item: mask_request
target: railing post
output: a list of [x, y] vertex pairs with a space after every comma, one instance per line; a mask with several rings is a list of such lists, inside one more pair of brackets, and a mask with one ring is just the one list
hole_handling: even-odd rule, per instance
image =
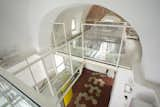
[[39, 94], [40, 92], [40, 91], [37, 85], [38, 85], [34, 76], [33, 73], [31, 66], [28, 66], [29, 64], [29, 62], [27, 58], [25, 58], [25, 60], [26, 62], [30, 72], [32, 78], [35, 85], [36, 90]]
[[68, 41], [67, 43], [67, 38], [65, 25], [63, 22], [64, 32], [65, 41], [67, 45], [67, 49], [69, 57], [70, 64], [72, 76], [73, 74], [73, 66], [72, 60], [71, 56], [72, 58], [71, 51], [70, 42]]
[[82, 57], [84, 60], [84, 52], [85, 54], [84, 45], [84, 26], [85, 25], [81, 24], [81, 28], [82, 32], [81, 30], [82, 34]]
[[46, 76], [46, 77], [49, 87], [51, 93], [53, 97], [54, 95], [54, 91], [51, 83], [47, 69], [47, 67], [45, 63], [45, 60], [43, 58], [41, 59], [44, 67], [44, 72]]

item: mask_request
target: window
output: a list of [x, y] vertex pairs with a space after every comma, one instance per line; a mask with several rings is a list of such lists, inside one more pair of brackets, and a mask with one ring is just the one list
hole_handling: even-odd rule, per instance
[[64, 60], [63, 57], [59, 56], [60, 55], [55, 55], [56, 68], [58, 73], [62, 72], [65, 68]]
[[79, 28], [80, 24], [79, 24], [77, 19], [73, 18], [71, 22], [71, 30], [72, 36], [74, 36], [78, 34], [79, 32], [80, 34], [80, 26]]
[[72, 19], [71, 27], [72, 31], [75, 31], [76, 29], [76, 20], [74, 19]]

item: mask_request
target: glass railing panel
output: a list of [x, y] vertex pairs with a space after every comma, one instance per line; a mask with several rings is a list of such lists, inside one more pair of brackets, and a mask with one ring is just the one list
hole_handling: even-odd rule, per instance
[[33, 80], [32, 76], [28, 68], [27, 68], [22, 71], [15, 75], [14, 75], [17, 79], [21, 81], [26, 85], [30, 87], [33, 87], [35, 84]]
[[57, 92], [61, 86], [62, 88], [62, 86], [66, 81], [72, 74], [71, 72], [71, 68], [69, 59], [69, 55], [62, 56], [62, 55], [57, 54], [53, 55], [55, 56], [56, 70], [56, 77], [52, 82], [53, 87], [56, 89]]
[[125, 47], [122, 51], [122, 53], [120, 59], [119, 65], [125, 68], [132, 69], [133, 64], [138, 63], [136, 62], [140, 62], [141, 58], [141, 46], [137, 32], [133, 29], [135, 28], [130, 27], [126, 27], [125, 33], [126, 37], [124, 44], [123, 42], [123, 47]]
[[82, 36], [81, 35], [77, 37], [70, 41], [68, 42], [70, 42], [71, 54], [74, 56], [82, 58]]
[[84, 46], [84, 57], [89, 59], [98, 61], [110, 64], [116, 65], [118, 58], [122, 36], [123, 31], [123, 27], [107, 26], [108, 25], [98, 24], [84, 24], [83, 27]]
[[64, 26], [66, 26], [62, 23], [55, 23], [54, 25], [53, 23], [54, 32], [53, 30], [54, 34], [53, 32], [53, 38], [54, 46], [57, 47], [63, 45], [61, 44], [65, 44], [66, 40], [65, 34], [65, 30]]

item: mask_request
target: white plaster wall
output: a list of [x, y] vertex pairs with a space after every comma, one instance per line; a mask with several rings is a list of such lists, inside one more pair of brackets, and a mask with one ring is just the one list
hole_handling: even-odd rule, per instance
[[[89, 5], [82, 5], [78, 6], [75, 6], [67, 9], [60, 13], [56, 19], [55, 23], [56, 22], [63, 23], [65, 24], [65, 28], [67, 36], [67, 37], [71, 37], [72, 35], [71, 29], [72, 19], [75, 19], [76, 21], [77, 33], [80, 33], [80, 28], [81, 24], [80, 26], [81, 21], [84, 17], [83, 14], [86, 13], [87, 8], [88, 10]], [[55, 27], [54, 29], [56, 29]]]
[[28, 12], [29, 14], [29, 1], [25, 0], [0, 0], [0, 57], [9, 56], [18, 52], [27, 52], [31, 50], [33, 50], [33, 44], [32, 46], [33, 41], [32, 40], [29, 22], [28, 17], [29, 17]]
[[[110, 9], [117, 13], [123, 17], [133, 25], [140, 36], [140, 38], [142, 45], [143, 50], [142, 61], [144, 67], [145, 75], [146, 79], [147, 79], [153, 82], [160, 83], [160, 78], [159, 80], [160, 73], [159, 69], [160, 59], [159, 55], [160, 51], [160, 48], [158, 48], [159, 40], [160, 40], [158, 34], [159, 36], [160, 32], [158, 29], [160, 25], [159, 26], [159, 21], [158, 21], [160, 16], [158, 10], [159, 10], [159, 6], [158, 5], [159, 1], [157, 0], [148, 1], [144, 0], [138, 1], [140, 0], [124, 0], [120, 1], [116, 0], [109, 1], [99, 0], [91, 0], [93, 1], [85, 0], [78, 1], [72, 0], [69, 1], [71, 2], [61, 0], [61, 1], [55, 3], [55, 1], [54, 0], [52, 1], [47, 1], [44, 3], [48, 4], [46, 8], [53, 10], [54, 9], [59, 6], [75, 4], [74, 3], [78, 4], [77, 3], [83, 4], [81, 3], [87, 3], [98, 4]], [[54, 4], [54, 7], [51, 6], [51, 4]], [[40, 12], [45, 14], [45, 12], [43, 11]], [[38, 14], [40, 11], [37, 11]], [[46, 6], [42, 7], [45, 8], [45, 7]]]
[[[56, 18], [55, 22], [55, 25], [53, 25], [53, 30], [55, 37], [56, 45], [65, 41], [65, 37], [64, 32], [66, 32], [67, 38], [68, 39], [69, 39], [77, 34], [79, 34], [80, 33], [81, 21], [82, 20], [84, 16], [83, 14], [86, 13], [86, 9], [87, 10], [89, 6], [87, 5], [79, 5], [81, 6], [76, 6], [68, 8], [59, 14], [58, 15]], [[71, 26], [73, 18], [76, 22], [76, 31], [73, 35], [72, 32]], [[48, 39], [46, 42], [48, 43], [44, 45], [46, 46], [44, 47], [46, 47], [52, 44], [53, 42], [51, 44], [52, 39]], [[57, 23], [61, 23], [61, 26], [60, 24], [56, 24]], [[49, 33], [52, 31], [47, 32]], [[49, 35], [52, 36], [54, 35]], [[49, 37], [52, 38], [54, 37]], [[63, 25], [64, 23], [64, 27]], [[41, 42], [40, 40], [39, 42]]]
[[[160, 36], [159, 38], [160, 33], [160, 29], [159, 31], [160, 26], [159, 24], [160, 14], [159, 9], [160, 11], [160, 5], [159, 7], [160, 1], [158, 0], [79, 0], [81, 1], [75, 0], [58, 0], [60, 1], [54, 0], [34, 0], [30, 1], [29, 6], [28, 20], [25, 12], [26, 11], [25, 7], [28, 6], [28, 2], [23, 0], [23, 1], [18, 0], [14, 1], [9, 1], [9, 3], [16, 4], [20, 3], [23, 8], [19, 8], [17, 9], [17, 13], [22, 14], [23, 12], [23, 17], [19, 17], [14, 14], [13, 14], [16, 10], [12, 12], [9, 11], [9, 13], [13, 13], [8, 16], [4, 16], [3, 20], [1, 19], [1, 23], [3, 22], [3, 26], [7, 25], [7, 23], [4, 23], [6, 20], [6, 18], [10, 18], [10, 16], [14, 16], [15, 18], [16, 19], [12, 21], [12, 26], [17, 24], [18, 21], [18, 23], [22, 22], [26, 23], [29, 19], [29, 25], [27, 24], [21, 24], [13, 30], [12, 35], [14, 31], [16, 33], [13, 37], [19, 38], [20, 37], [17, 37], [18, 32], [22, 32], [21, 35], [27, 35], [25, 31], [27, 30], [26, 26], [28, 25], [30, 29], [28, 33], [32, 35], [33, 42], [34, 44], [33, 45], [36, 49], [40, 49], [41, 47], [45, 47], [48, 41], [46, 40], [50, 38], [50, 33], [52, 24], [56, 18], [57, 15], [66, 8], [71, 6], [73, 4], [84, 4], [89, 3], [94, 4], [98, 4], [110, 9], [117, 13], [123, 17], [133, 25], [138, 33], [139, 34], [142, 45], [143, 50], [142, 61], [146, 79], [160, 84], [160, 78], [159, 80], [160, 72], [159, 68], [160, 62], [160, 56], [159, 58], [160, 51], [159, 44]], [[8, 2], [7, 4], [8, 7], [2, 6], [0, 6], [3, 9], [0, 9], [2, 12], [6, 13], [5, 9], [9, 9], [14, 10], [16, 6], [12, 7], [12, 5], [8, 6]], [[29, 44], [26, 40], [28, 39], [24, 39], [20, 38], [16, 44], [24, 44], [26, 41]], [[8, 31], [9, 25], [4, 28], [3, 32], [8, 33]], [[0, 3], [1, 5], [4, 1], [5, 0], [1, 0]], [[10, 38], [9, 36], [5, 36], [6, 38]], [[5, 39], [3, 39], [3, 41], [8, 41]], [[29, 36], [25, 36], [23, 37], [27, 37]], [[0, 45], [0, 46], [5, 47], [1, 45]], [[3, 45], [5, 44], [4, 42]], [[9, 46], [10, 47], [13, 45]]]

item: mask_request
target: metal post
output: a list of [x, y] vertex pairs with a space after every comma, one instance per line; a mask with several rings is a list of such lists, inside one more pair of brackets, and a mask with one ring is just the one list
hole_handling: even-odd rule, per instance
[[69, 54], [69, 58], [71, 67], [71, 71], [72, 75], [74, 74], [73, 67], [72, 58], [71, 51], [70, 42], [68, 40], [69, 45], [68, 43]]
[[70, 46], [70, 42], [67, 42], [67, 38], [65, 25], [63, 22], [64, 31], [65, 41], [67, 45], [67, 52], [68, 50], [70, 64], [72, 76], [73, 74], [73, 65], [71, 57], [72, 57], [71, 52]]
[[47, 67], [43, 58], [41, 59], [44, 67], [44, 71], [46, 75], [46, 77], [49, 87], [50, 91], [52, 95], [53, 96], [54, 96], [54, 92], [51, 82], [49, 78], [49, 73], [48, 75]]
[[[56, 64], [55, 54], [51, 54], [51, 56], [53, 60], [52, 61], [53, 67], [56, 73], [57, 73], [57, 69]], [[53, 51], [54, 49], [54, 53], [56, 53], [56, 45], [55, 41], [56, 43], [55, 39], [55, 35], [53, 31], [52, 32], [53, 42], [54, 46]], [[53, 53], [53, 52], [52, 51], [52, 53]]]
[[81, 30], [82, 34], [82, 57], [84, 60], [84, 52], [85, 54], [84, 45], [84, 26], [85, 25], [81, 24], [81, 28], [82, 32]]
[[[33, 73], [31, 66], [28, 66], [28, 67], [29, 70], [32, 78], [37, 92], [40, 93], [40, 91], [37, 85], [38, 85], [34, 76]], [[25, 58], [25, 60], [27, 64], [28, 65], [29, 65], [29, 62], [27, 58]]]

